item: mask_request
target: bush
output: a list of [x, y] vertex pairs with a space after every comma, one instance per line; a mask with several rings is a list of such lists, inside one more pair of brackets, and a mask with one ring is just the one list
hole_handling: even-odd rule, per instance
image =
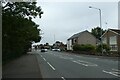
[[80, 44], [75, 44], [73, 47], [73, 51], [86, 51], [90, 52], [93, 51], [91, 52], [95, 51], [95, 47], [93, 45], [89, 44], [85, 44], [79, 45]]
[[75, 44], [73, 47], [74, 52], [75, 51], [79, 51], [80, 47], [80, 45], [79, 44]]
[[95, 47], [93, 45], [87, 44], [88, 45], [84, 45], [86, 46], [84, 47], [86, 51], [95, 51]]
[[102, 53], [102, 49], [104, 53], [109, 53], [110, 51], [110, 47], [106, 44], [102, 44], [102, 45], [101, 47], [101, 43], [100, 45], [97, 45], [96, 50], [98, 52]]

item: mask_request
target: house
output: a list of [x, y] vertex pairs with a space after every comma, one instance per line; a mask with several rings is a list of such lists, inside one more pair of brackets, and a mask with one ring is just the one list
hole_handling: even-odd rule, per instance
[[75, 34], [68, 39], [67, 40], [67, 50], [73, 50], [73, 45], [76, 44], [90, 44], [94, 46], [96, 46], [98, 42], [98, 38], [97, 40], [96, 37], [90, 33], [90, 32], [86, 30], [87, 31], [85, 31]]
[[53, 45], [53, 48], [60, 48], [58, 47], [62, 44], [61, 43], [60, 41], [56, 41]]
[[113, 52], [115, 52], [120, 53], [120, 28], [119, 30], [117, 29], [109, 29], [100, 37], [102, 37], [102, 41], [103, 43], [108, 45], [110, 47], [110, 51]]
[[56, 49], [56, 48], [61, 50], [62, 51], [66, 50], [66, 45], [62, 43], [64, 42], [57, 41], [53, 44], [53, 48]]

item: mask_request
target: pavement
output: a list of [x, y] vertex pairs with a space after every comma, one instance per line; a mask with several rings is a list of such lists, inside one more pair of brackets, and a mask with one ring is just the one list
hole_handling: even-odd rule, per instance
[[22, 56], [17, 59], [14, 60], [8, 63], [2, 67], [2, 78], [6, 80], [6, 79], [10, 78], [14, 79], [12, 78], [21, 78], [19, 79], [26, 78], [27, 79], [28, 77], [28, 79], [32, 78], [34, 80], [34, 79], [38, 79], [41, 80], [42, 78], [41, 71], [40, 73], [40, 68], [38, 64], [38, 62], [36, 58], [36, 54], [29, 53], [27, 54]]

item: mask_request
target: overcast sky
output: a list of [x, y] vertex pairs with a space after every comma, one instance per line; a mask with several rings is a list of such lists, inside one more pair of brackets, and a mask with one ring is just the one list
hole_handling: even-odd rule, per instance
[[[38, 2], [37, 6], [41, 6], [42, 10], [44, 13], [41, 19], [38, 18], [34, 19], [35, 22], [40, 25], [40, 29], [42, 29], [42, 33], [45, 33], [42, 36], [42, 40], [38, 43], [47, 43], [52, 44], [56, 41], [63, 41], [61, 42], [66, 43], [68, 38], [72, 36], [72, 35], [86, 30], [91, 31], [91, 29], [97, 26], [99, 26], [99, 11], [95, 9], [90, 9], [89, 6], [94, 6], [92, 7], [100, 8], [102, 11], [102, 28], [105, 29], [111, 28], [116, 29], [118, 28], [118, 3], [116, 2], [78, 2], [58, 2], [51, 2], [47, 1], [49, 2]], [[107, 23], [107, 24], [104, 23], [108, 22]]]

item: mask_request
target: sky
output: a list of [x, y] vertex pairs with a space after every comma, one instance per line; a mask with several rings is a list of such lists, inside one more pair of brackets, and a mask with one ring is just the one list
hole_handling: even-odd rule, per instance
[[40, 42], [34, 44], [43, 44], [47, 43], [52, 44], [56, 42], [54, 41], [60, 41], [64, 43], [66, 43], [68, 38], [75, 34], [86, 30], [91, 31], [91, 29], [96, 27], [100, 25], [100, 21], [99, 10], [95, 9], [90, 9], [89, 6], [95, 7], [101, 9], [102, 13], [102, 28], [105, 29], [111, 28], [114, 29], [118, 29], [118, 4], [117, 0], [116, 2], [111, 1], [110, 3], [109, 1], [103, 2], [97, 1], [99, 2], [84, 2], [76, 0], [74, 1], [64, 1], [58, 2], [54, 0], [50, 2], [49, 0], [47, 1], [42, 0], [44, 1], [42, 2], [38, 1], [37, 6], [41, 6], [42, 10], [44, 13], [43, 15], [42, 13], [42, 18], [36, 18], [32, 20], [37, 23], [42, 31], [42, 38]]

